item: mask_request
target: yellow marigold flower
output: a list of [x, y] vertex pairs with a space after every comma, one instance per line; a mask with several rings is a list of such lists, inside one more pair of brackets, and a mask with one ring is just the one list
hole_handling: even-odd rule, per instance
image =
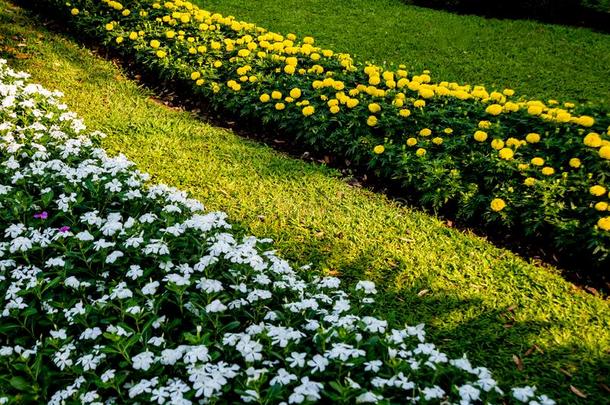
[[446, 134], [449, 135], [453, 133], [454, 132], [452, 128], [446, 128], [442, 131]]
[[295, 99], [298, 99], [302, 94], [301, 90], [298, 88], [292, 88], [290, 92], [290, 96]]
[[371, 76], [369, 79], [368, 83], [373, 86], [376, 86], [380, 84], [381, 80], [379, 76]]
[[431, 142], [437, 145], [441, 145], [443, 143], [443, 139], [440, 137], [435, 137], [431, 140], [433, 141]]
[[535, 157], [531, 159], [531, 163], [536, 166], [540, 166], [544, 165], [545, 162], [543, 158], [539, 157]]
[[540, 105], [535, 104], [537, 105], [530, 105], [528, 108], [527, 112], [531, 115], [538, 115], [542, 114], [543, 110], [543, 107]]
[[367, 120], [367, 125], [372, 126], [370, 127], [377, 125], [378, 120], [377, 119], [375, 116], [369, 116]]
[[222, 61], [218, 60], [213, 62], [213, 67], [218, 68], [222, 67], [223, 64]]
[[491, 201], [490, 205], [491, 209], [496, 212], [502, 211], [506, 206], [506, 204], [504, 200], [500, 198], [495, 198]]
[[500, 149], [504, 148], [504, 141], [500, 139], [493, 139], [491, 143], [492, 148], [498, 150], [502, 150]]
[[191, 78], [192, 80], [196, 80], [200, 78], [201, 75], [200, 72], [196, 71], [191, 73]]
[[205, 81], [203, 80], [205, 79], [199, 79], [196, 81], [196, 85], [199, 86], [203, 85]]
[[156, 53], [156, 55], [158, 58], [162, 58], [166, 57], [166, 52], [162, 50], [158, 50]]
[[502, 106], [498, 104], [491, 104], [486, 108], [485, 112], [492, 115], [496, 116], [502, 113]]
[[525, 138], [528, 143], [537, 143], [539, 142], [541, 138], [539, 134], [535, 133], [528, 133]]
[[403, 107], [404, 103], [404, 100], [400, 98], [397, 98], [393, 100], [392, 103], [395, 107], [399, 107], [397, 108]]
[[578, 168], [581, 166], [581, 162], [580, 159], [576, 158], [571, 158], [569, 161], [569, 165], [573, 168]]
[[419, 90], [419, 94], [422, 98], [427, 99], [429, 99], [433, 97], [434, 95], [434, 91], [428, 88], [420, 88]]
[[269, 100], [270, 102], [270, 98], [269, 94], [264, 93], [266, 94], [262, 94], [259, 98], [260, 101], [264, 103], [268, 102]]
[[422, 136], [429, 136], [433, 133], [432, 132], [429, 128], [425, 128], [421, 130], [420, 129], [419, 134]]
[[271, 98], [277, 100], [281, 99], [282, 97], [282, 93], [278, 91], [273, 91], [271, 94]]
[[521, 164], [517, 164], [519, 165], [517, 166], [520, 171], [524, 171], [528, 169], [529, 168], [529, 164], [519, 163]]
[[112, 23], [108, 23], [105, 25], [105, 29], [108, 30], [108, 31], [113, 30], [114, 26], [114, 24]]
[[352, 99], [354, 98], [347, 100], [346, 105], [349, 109], [353, 108], [359, 104], [359, 100], [357, 99]]
[[332, 86], [334, 89], [340, 91], [344, 89], [345, 88], [345, 84], [341, 81], [334, 81], [333, 85]]
[[416, 145], [417, 143], [417, 139], [413, 137], [411, 137], [407, 139], [406, 144], [411, 147]]
[[376, 145], [373, 150], [375, 154], [381, 154], [385, 151], [385, 147], [382, 145]]
[[136, 32], [131, 32], [129, 35], [129, 39], [132, 40], [136, 40], [138, 37], [138, 33]]
[[554, 168], [550, 167], [547, 166], [547, 167], [542, 168], [541, 173], [546, 176], [549, 176], [554, 174], [555, 172]]
[[513, 96], [515, 92], [514, 90], [510, 89], [504, 89], [502, 93], [506, 96]]
[[308, 116], [312, 115], [315, 111], [315, 108], [312, 106], [307, 106], [302, 109], [302, 111], [303, 115], [307, 117]]
[[419, 157], [420, 157], [424, 156], [427, 152], [426, 149], [422, 148], [418, 148], [416, 151], [416, 155]]
[[485, 120], [478, 122], [478, 127], [481, 129], [489, 129], [491, 126], [492, 125], [490, 121]]
[[534, 185], [536, 181], [537, 180], [531, 177], [527, 177], [524, 181], [524, 185], [530, 187]]
[[376, 103], [370, 103], [368, 106], [369, 111], [374, 114], [375, 113], [379, 112], [381, 109], [380, 105]]
[[115, 42], [118, 44], [122, 43], [124, 40], [125, 39], [121, 36], [117, 36], [119, 37], [116, 37]]
[[590, 194], [591, 194], [598, 197], [601, 196], [603, 196], [607, 192], [606, 188], [600, 185], [595, 185], [590, 188]]
[[599, 156], [604, 159], [610, 159], [610, 146], [609, 146], [605, 145], [607, 146], [602, 146], [599, 150]]
[[129, 9], [124, 9], [126, 10], [123, 10], [121, 14], [124, 16], [129, 16], [131, 13]]
[[204, 53], [207, 51], [207, 47], [202, 45], [200, 46], [198, 46], [197, 49], [198, 52], [203, 54]]
[[607, 202], [597, 202], [594, 207], [597, 211], [607, 211], [609, 206]]
[[283, 103], [276, 103], [275, 105], [275, 109], [279, 111], [284, 110], [285, 108], [285, 104]]
[[71, 14], [74, 16], [78, 15], [80, 11], [78, 10], [80, 9], [74, 8], [71, 9]]
[[409, 117], [411, 115], [411, 111], [408, 109], [404, 108], [399, 111], [399, 115], [402, 117]]
[[284, 101], [288, 103], [290, 103], [294, 102], [294, 99], [292, 97], [288, 96], [286, 97], [285, 97]]
[[610, 217], [603, 217], [598, 220], [597, 225], [599, 228], [605, 231], [610, 231]]
[[487, 140], [488, 136], [489, 135], [485, 132], [479, 130], [475, 132], [473, 136], [476, 141], [480, 142], [484, 142]]
[[595, 122], [594, 118], [589, 116], [582, 116], [577, 119], [577, 123], [582, 126], [587, 127], [591, 127]]
[[173, 31], [167, 31], [165, 34], [168, 39], [173, 39], [176, 35], [177, 34]]
[[329, 109], [332, 114], [336, 114], [340, 111], [340, 107], [336, 105], [332, 106], [331, 105], [330, 109]]
[[419, 99], [413, 102], [413, 106], [417, 108], [423, 108], [426, 104], [427, 103], [423, 100]]
[[583, 142], [586, 146], [596, 148], [601, 146], [602, 144], [602, 139], [599, 134], [592, 132], [591, 132], [584, 137]]
[[291, 75], [295, 73], [296, 69], [294, 66], [290, 65], [286, 65], [284, 68], [284, 72]]
[[502, 148], [499, 152], [499, 156], [501, 159], [508, 160], [512, 159], [514, 156], [514, 152], [512, 149], [508, 148]]
[[314, 38], [310, 36], [308, 36], [303, 38], [303, 43], [306, 44], [312, 45], [314, 42]]
[[240, 49], [238, 52], [238, 56], [244, 58], [249, 56], [250, 55], [250, 51], [247, 49]]

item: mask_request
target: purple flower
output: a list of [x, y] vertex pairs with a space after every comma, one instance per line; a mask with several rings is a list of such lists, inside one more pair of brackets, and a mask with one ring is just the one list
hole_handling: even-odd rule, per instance
[[61, 233], [65, 233], [69, 231], [70, 229], [70, 227], [68, 226], [61, 226], [63, 227], [59, 228], [59, 232]]
[[48, 218], [48, 212], [44, 211], [43, 212], [35, 214], [34, 213], [34, 218], [39, 219], [40, 219], [44, 220]]

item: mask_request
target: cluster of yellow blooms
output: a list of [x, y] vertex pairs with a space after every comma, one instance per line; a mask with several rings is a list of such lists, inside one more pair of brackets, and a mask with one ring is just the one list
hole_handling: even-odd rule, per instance
[[[393, 132], [393, 139], [371, 145], [376, 160], [402, 146], [400, 150], [429, 160], [459, 142], [462, 146], [488, 154], [491, 164], [512, 165], [522, 176], [522, 184], [528, 189], [548, 180], [571, 175], [565, 171], [592, 170], [589, 150], [594, 151], [604, 168], [610, 163], [610, 127], [592, 130], [598, 121], [590, 115], [577, 114], [575, 104], [549, 101], [515, 99], [514, 90], [489, 91], [484, 87], [444, 81], [433, 83], [429, 71], [411, 75], [403, 64], [394, 69], [371, 65], [361, 66], [349, 56], [318, 47], [312, 37], [304, 37], [300, 42], [295, 34], [283, 35], [271, 32], [255, 25], [201, 9], [187, 1], [177, 0], [140, 5], [139, 15], [146, 23], [137, 28], [122, 26], [121, 18], [132, 13], [119, 2], [110, 0], [98, 0], [116, 12], [104, 28], [114, 34], [115, 42], [152, 55], [161, 60], [179, 59], [184, 69], [193, 68], [187, 73], [196, 86], [207, 87], [214, 93], [233, 92], [252, 93], [264, 109], [268, 105], [273, 112], [287, 115], [298, 111], [304, 126], [327, 121], [348, 122], [361, 132], [361, 126], [377, 136]], [[576, 134], [580, 137], [583, 155], [565, 157], [567, 164], [548, 152], [549, 145], [559, 148], [553, 139], [561, 130], [563, 134]], [[457, 111], [456, 116], [471, 120], [471, 131], [464, 131], [464, 125], [450, 127], [444, 125], [439, 128], [426, 120], [427, 113], [440, 109]], [[596, 211], [607, 213], [610, 199], [603, 185], [593, 184], [596, 176], [591, 174], [580, 187], [590, 187], [590, 196], [604, 201], [589, 201]], [[490, 196], [490, 211], [500, 212], [510, 207], [504, 196]], [[507, 123], [511, 120], [527, 120], [533, 130], [515, 134]], [[599, 217], [596, 225], [600, 230], [610, 231], [610, 216]], [[80, 10], [74, 7], [70, 14], [80, 16]], [[556, 128], [555, 135], [549, 129], [551, 125]], [[471, 108], [477, 111], [468, 117]]]

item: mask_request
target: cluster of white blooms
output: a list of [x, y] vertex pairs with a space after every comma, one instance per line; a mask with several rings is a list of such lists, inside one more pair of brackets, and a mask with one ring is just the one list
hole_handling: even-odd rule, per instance
[[0, 361], [0, 403], [30, 402], [102, 404], [143, 403], [172, 404], [244, 402], [298, 404], [316, 401], [348, 403], [471, 403], [499, 401], [507, 394], [524, 403], [550, 405], [554, 402], [531, 387], [515, 388], [505, 395], [486, 368], [472, 366], [466, 358], [452, 359], [426, 340], [423, 325], [394, 329], [387, 321], [373, 317], [375, 284], [363, 280], [348, 291], [340, 287], [340, 279], [298, 272], [266, 247], [270, 241], [237, 235], [221, 212], [205, 212], [203, 206], [172, 187], [146, 185], [147, 176], [136, 170], [124, 156], [110, 157], [96, 145], [99, 133], [85, 134], [85, 125], [59, 102], [60, 94], [27, 82], [27, 74], [13, 72], [0, 60]]

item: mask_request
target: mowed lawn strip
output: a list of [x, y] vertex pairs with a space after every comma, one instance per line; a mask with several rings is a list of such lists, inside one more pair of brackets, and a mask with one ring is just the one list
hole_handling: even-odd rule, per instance
[[404, 64], [415, 73], [430, 68], [433, 81], [454, 81], [460, 83], [481, 84], [497, 89], [512, 88], [531, 99], [570, 101], [590, 101], [610, 108], [610, 81], [608, 77], [610, 62], [610, 35], [583, 28], [566, 27], [524, 20], [510, 20], [488, 19], [476, 16], [462, 16], [446, 12], [408, 5], [402, 0], [362, 0], [340, 1], [310, 0], [193, 0], [194, 3], [207, 10], [235, 17], [283, 34], [313, 35], [320, 46], [355, 55], [361, 60]]
[[[166, 183], [189, 191], [209, 208], [226, 211], [236, 226], [257, 236], [273, 238], [281, 255], [299, 265], [311, 264], [331, 274], [339, 274], [347, 283], [363, 278], [375, 280], [383, 290], [378, 302], [379, 314], [397, 325], [425, 322], [432, 339], [453, 356], [467, 351], [471, 359], [492, 369], [499, 380], [511, 385], [532, 384], [564, 403], [604, 402], [605, 392], [601, 385], [610, 373], [610, 314], [608, 302], [578, 290], [549, 270], [527, 263], [510, 252], [495, 247], [483, 239], [448, 228], [435, 218], [397, 205], [383, 196], [347, 185], [334, 170], [292, 159], [267, 147], [241, 138], [229, 131], [210, 126], [187, 112], [171, 109], [154, 100], [151, 93], [126, 78], [120, 69], [69, 39], [44, 29], [40, 21], [0, 0], [1, 53], [14, 67], [31, 72], [34, 80], [49, 88], [63, 91], [71, 108], [83, 117], [90, 128], [108, 133], [103, 146], [111, 152], [122, 152], [154, 177], [153, 181]], [[582, 401], [569, 390], [571, 384], [589, 396]]]

